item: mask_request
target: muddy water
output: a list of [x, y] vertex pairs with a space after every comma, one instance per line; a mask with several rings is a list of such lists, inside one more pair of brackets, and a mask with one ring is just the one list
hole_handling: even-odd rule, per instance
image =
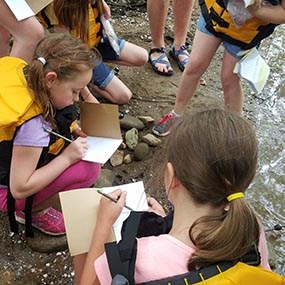
[[[249, 91], [246, 92], [246, 98], [245, 111], [253, 122], [256, 128], [259, 144], [259, 165], [257, 174], [248, 194], [253, 206], [260, 215], [262, 219], [266, 229], [271, 229], [274, 225], [279, 224], [285, 227], [285, 117], [285, 82], [284, 78], [285, 72], [285, 66], [284, 62], [285, 54], [285, 33], [284, 28], [279, 27], [271, 40], [266, 40], [259, 50], [270, 66], [271, 72], [268, 82], [262, 94], [256, 96]], [[285, 228], [280, 231], [270, 231], [266, 233], [268, 239], [272, 265], [274, 270], [285, 275]]]

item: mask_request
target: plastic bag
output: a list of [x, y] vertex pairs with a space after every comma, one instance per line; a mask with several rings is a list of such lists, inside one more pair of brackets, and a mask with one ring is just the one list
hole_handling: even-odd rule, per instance
[[116, 34], [109, 20], [105, 19], [106, 18], [102, 15], [100, 19], [103, 26], [104, 31], [109, 40], [110, 43], [112, 47], [118, 56], [120, 55], [120, 47], [119, 47], [117, 39], [118, 39]]
[[252, 17], [252, 16], [246, 8], [243, 0], [228, 0], [227, 9], [237, 28], [243, 25], [246, 21]]

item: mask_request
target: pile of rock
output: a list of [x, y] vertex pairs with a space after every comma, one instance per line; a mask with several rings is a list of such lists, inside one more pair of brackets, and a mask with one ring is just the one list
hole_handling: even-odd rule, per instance
[[120, 121], [120, 125], [122, 132], [123, 142], [117, 151], [113, 155], [110, 159], [110, 164], [114, 167], [123, 164], [123, 163], [128, 164], [135, 160], [140, 161], [147, 157], [149, 153], [149, 147], [155, 147], [161, 145], [162, 141], [151, 133], [151, 131], [148, 132], [150, 125], [152, 125], [154, 121], [153, 117], [147, 116], [142, 116], [136, 117], [129, 115], [125, 115]]

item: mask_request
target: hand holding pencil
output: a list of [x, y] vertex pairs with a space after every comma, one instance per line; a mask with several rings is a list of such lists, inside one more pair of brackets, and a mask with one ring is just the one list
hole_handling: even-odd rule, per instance
[[[100, 194], [104, 197], [101, 198], [98, 210], [97, 217], [97, 224], [99, 220], [101, 222], [99, 223], [103, 226], [111, 227], [115, 222], [121, 213], [123, 208], [125, 207], [126, 199], [126, 192], [124, 192], [119, 189], [107, 194], [108, 196], [112, 198], [113, 199], [108, 198], [104, 195]], [[99, 191], [102, 193], [104, 192]]]
[[87, 138], [82, 137], [78, 137], [77, 139], [73, 141], [58, 133], [44, 126], [43, 127], [44, 131], [48, 132], [49, 133], [66, 141], [70, 142], [70, 143], [65, 149], [62, 153], [62, 155], [66, 156], [71, 165], [72, 164], [83, 159], [85, 157], [88, 147], [87, 142]]

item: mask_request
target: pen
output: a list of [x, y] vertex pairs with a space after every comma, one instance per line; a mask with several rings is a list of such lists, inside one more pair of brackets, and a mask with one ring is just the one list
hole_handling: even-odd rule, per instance
[[[103, 192], [99, 189], [97, 189], [97, 193], [98, 193], [109, 199], [115, 203], [119, 202], [118, 201], [118, 199], [116, 199], [107, 194]], [[124, 205], [125, 208], [131, 211], [135, 211], [134, 210], [126, 205]]]
[[67, 138], [62, 135], [59, 134], [44, 126], [43, 127], [44, 131], [45, 131], [52, 134], [65, 140], [71, 143], [73, 142], [72, 140]]

